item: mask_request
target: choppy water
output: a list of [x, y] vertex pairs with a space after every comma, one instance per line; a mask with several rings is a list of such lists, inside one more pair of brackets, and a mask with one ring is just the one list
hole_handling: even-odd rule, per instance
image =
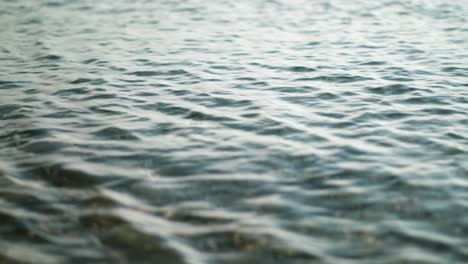
[[351, 1], [345, 0], [145, 1], [141, 0], [71, 1], [1, 0], [0, 11], [0, 263], [340, 263], [467, 263], [468, 253], [468, 0], [414, 0]]

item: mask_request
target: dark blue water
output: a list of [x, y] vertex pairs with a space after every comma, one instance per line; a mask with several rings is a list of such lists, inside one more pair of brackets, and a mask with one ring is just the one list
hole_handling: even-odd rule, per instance
[[301, 263], [385, 264], [402, 263], [468, 263], [468, 0], [356, 0], [260, 0], [230, 1], [174, 0], [168, 1], [0, 0], [0, 263]]

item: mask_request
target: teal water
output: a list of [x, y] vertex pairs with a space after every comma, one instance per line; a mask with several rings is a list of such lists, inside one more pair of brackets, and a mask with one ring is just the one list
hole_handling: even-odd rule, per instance
[[269, 263], [394, 264], [399, 263], [468, 263], [468, 0], [353, 0], [254, 0], [230, 1], [172, 0], [168, 1], [0, 0], [0, 263]]

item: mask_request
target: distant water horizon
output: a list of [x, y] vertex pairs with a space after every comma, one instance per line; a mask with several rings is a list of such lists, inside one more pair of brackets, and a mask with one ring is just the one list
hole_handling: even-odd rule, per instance
[[302, 0], [203, 1], [199, 0], [116, 0], [112, 1], [68, 0], [4, 0], [0, 2], [0, 222], [0, 263], [153, 263], [176, 264], [283, 263], [378, 264], [405, 263], [468, 263], [468, 0], [384, 0], [380, 1]]

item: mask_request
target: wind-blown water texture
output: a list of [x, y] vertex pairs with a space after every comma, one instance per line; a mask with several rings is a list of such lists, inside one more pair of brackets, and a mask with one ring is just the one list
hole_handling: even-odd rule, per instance
[[468, 253], [468, 0], [420, 0], [374, 1], [322, 0], [168, 1], [71, 1], [1, 0], [0, 11], [0, 263], [328, 263], [467, 263]]

